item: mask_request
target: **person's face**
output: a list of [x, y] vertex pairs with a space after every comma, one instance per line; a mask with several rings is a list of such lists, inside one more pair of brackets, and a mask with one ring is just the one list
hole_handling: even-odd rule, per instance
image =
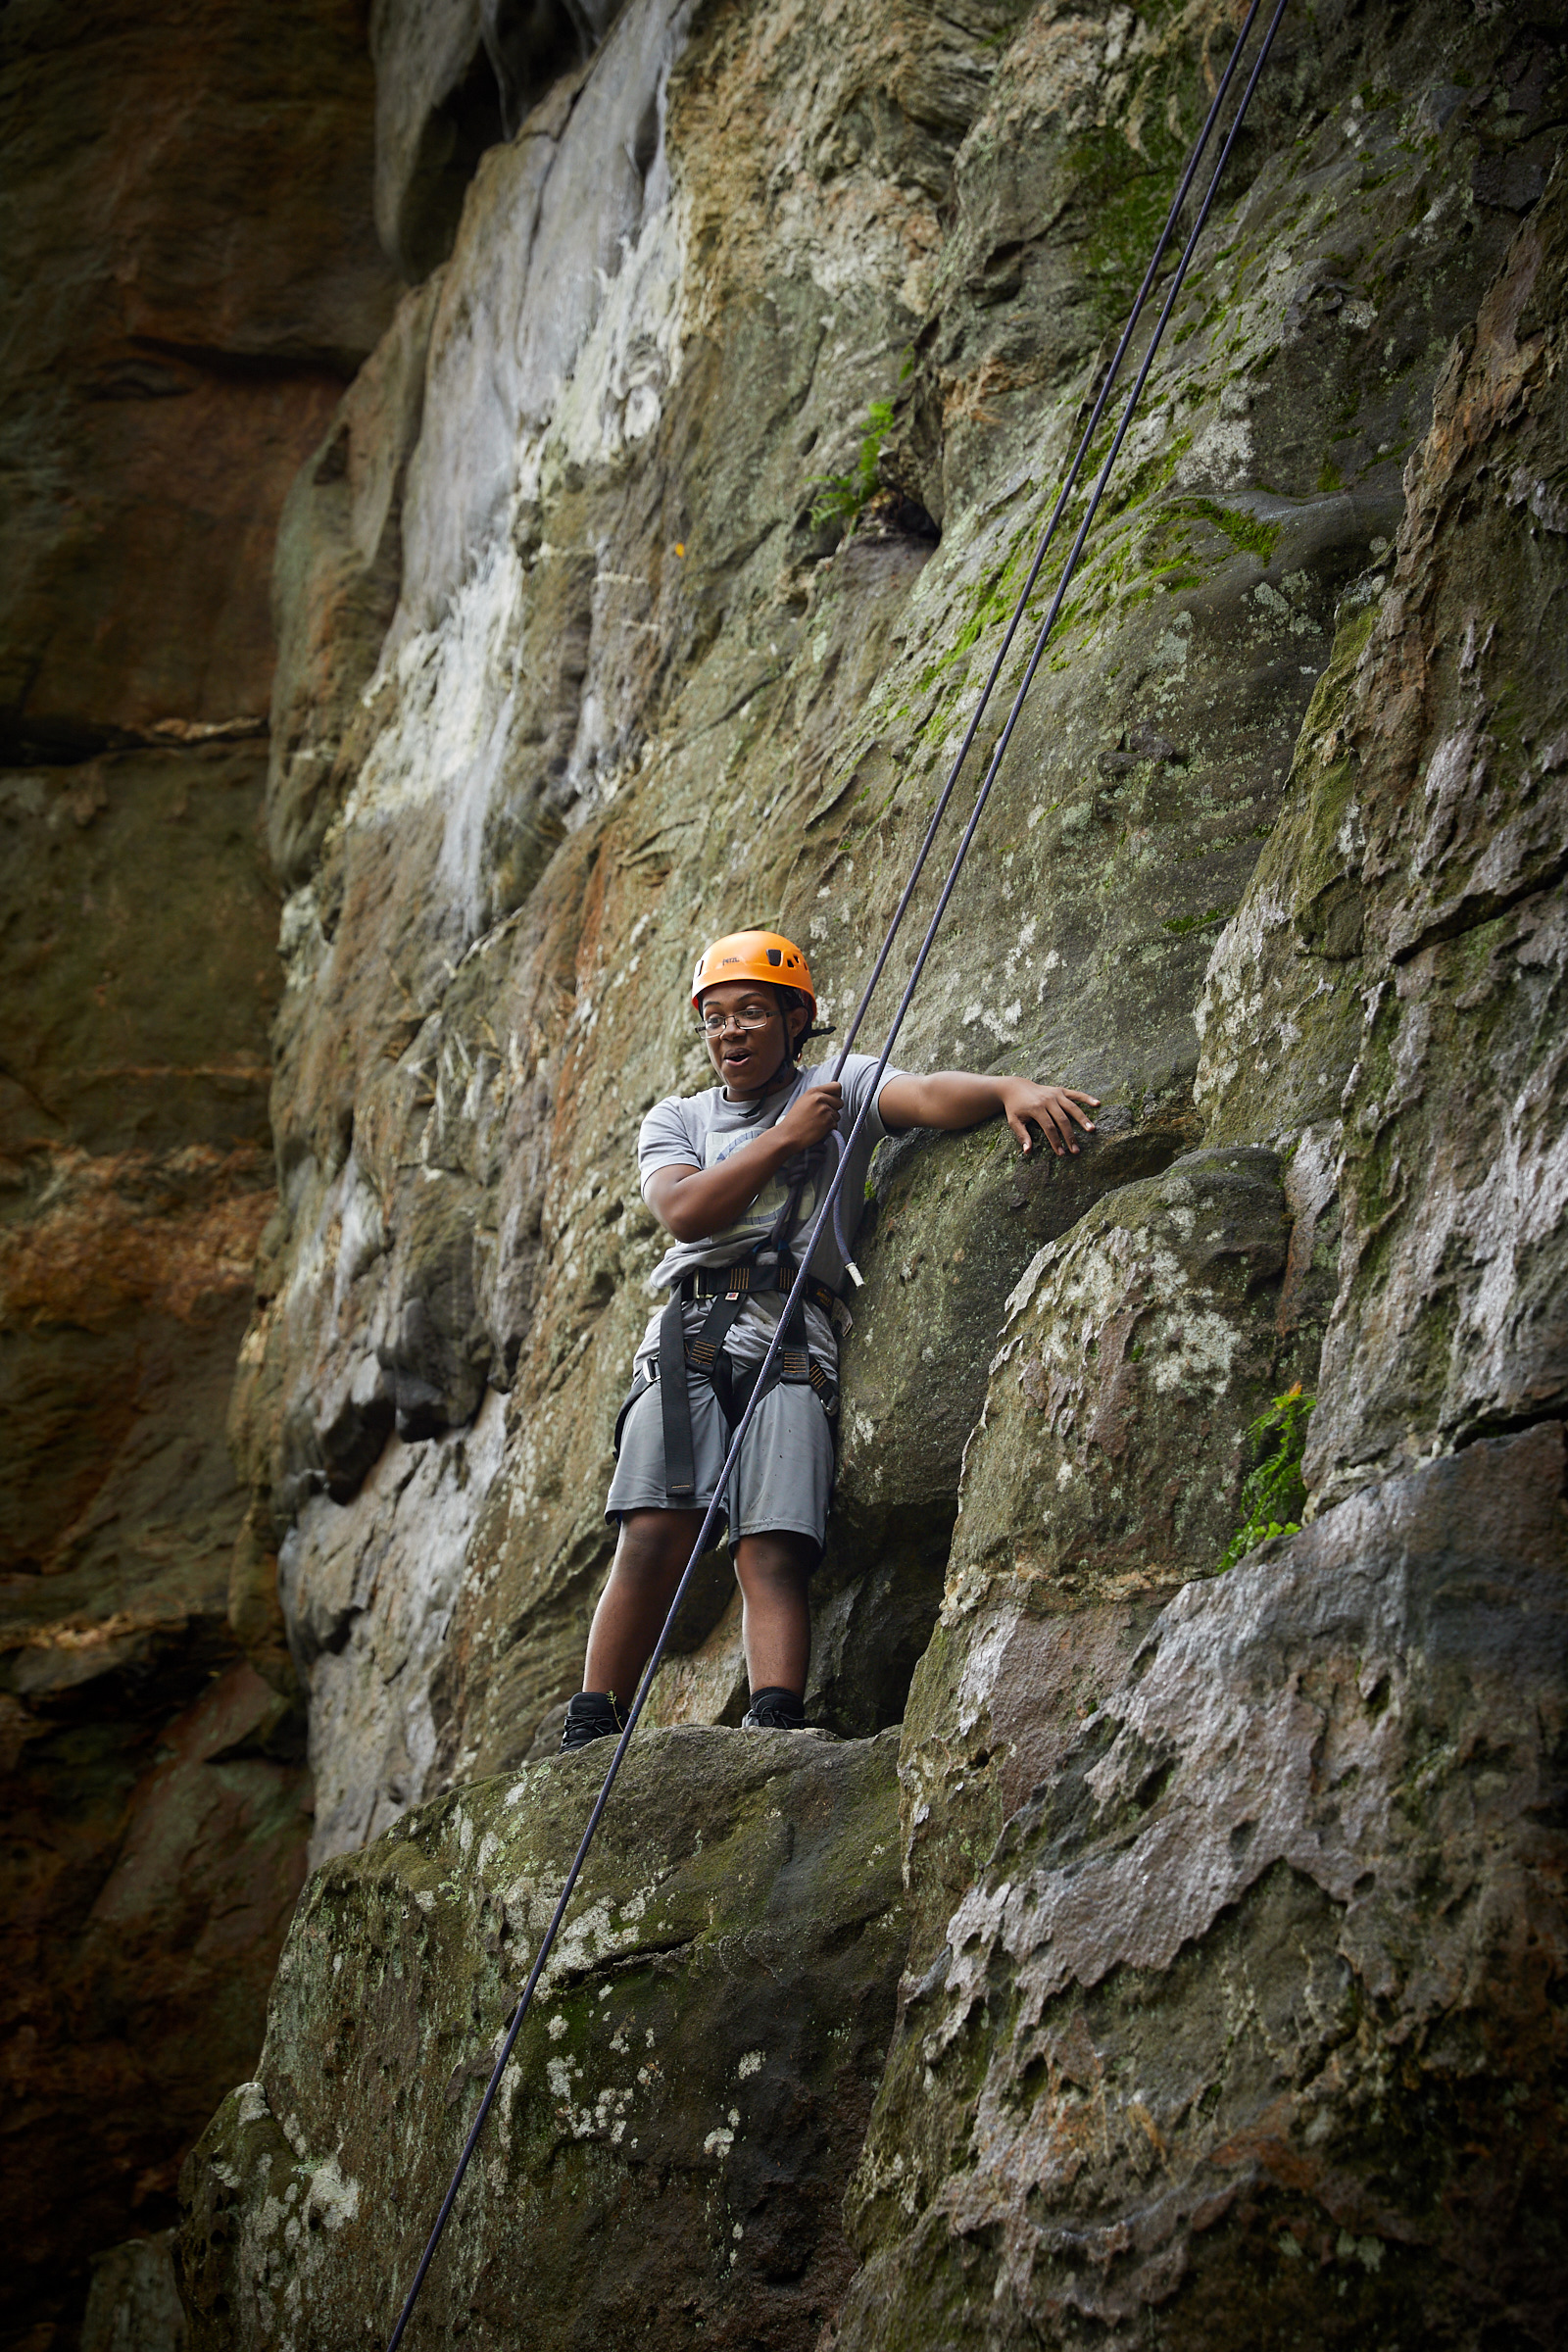
[[762, 1093], [778, 1075], [785, 1053], [784, 1018], [773, 991], [749, 980], [716, 984], [703, 993], [700, 1007], [710, 1058], [732, 1098]]

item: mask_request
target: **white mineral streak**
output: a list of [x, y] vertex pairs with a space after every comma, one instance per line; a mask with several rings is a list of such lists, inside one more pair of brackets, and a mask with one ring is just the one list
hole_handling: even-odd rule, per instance
[[[335, 2236], [358, 2219], [362, 2200], [361, 2179], [342, 2170], [340, 2146], [324, 2158], [313, 2159], [293, 2115], [275, 2120], [263, 2082], [241, 2083], [232, 2095], [237, 2132], [276, 2121], [295, 2153], [296, 2164], [279, 2179], [269, 2156], [262, 2161], [272, 2192], [239, 2208], [235, 2231], [234, 2273], [246, 2318], [260, 2324], [280, 2352], [293, 2352], [296, 2326], [328, 2258], [326, 2233]], [[275, 2283], [280, 2262], [288, 2267], [280, 2319], [267, 2285]], [[244, 2176], [239, 2169], [224, 2163], [217, 2169], [238, 2190]]]
[[[611, 467], [652, 434], [681, 361], [685, 228], [663, 153], [663, 107], [669, 68], [684, 39], [687, 8], [645, 0], [623, 14], [565, 122], [490, 153], [469, 201], [433, 327], [422, 431], [410, 466], [402, 599], [366, 704], [387, 713], [343, 812], [345, 826], [387, 824], [419, 804], [438, 804], [444, 835], [439, 871], [447, 924], [466, 946], [483, 921], [481, 856], [487, 816], [506, 783], [513, 752], [524, 566], [518, 544], [526, 513], [573, 467]], [[591, 656], [567, 785], [575, 797], [595, 797], [605, 740]], [[645, 180], [632, 161], [639, 123], [656, 107], [661, 137]]]
[[1012, 1599], [988, 1616], [979, 1629], [970, 1631], [957, 1694], [957, 1726], [960, 1737], [967, 1739], [988, 1705], [1001, 1662], [1016, 1629], [1021, 1610], [1018, 1601]]
[[368, 1841], [422, 1796], [435, 1758], [437, 1739], [430, 1692], [465, 1569], [469, 1540], [502, 1458], [504, 1399], [491, 1393], [468, 1430], [415, 1446], [393, 1440], [353, 1502], [342, 1506], [321, 1495], [308, 1502], [279, 1556], [279, 1587], [311, 1693], [311, 1761], [317, 1788], [317, 1815], [310, 1852], [312, 1866]]
[[[665, 0], [634, 0], [609, 37], [573, 105], [551, 101], [524, 135], [486, 156], [437, 299], [418, 437], [403, 505], [403, 597], [364, 704], [381, 721], [338, 821], [344, 831], [401, 829], [427, 808], [441, 830], [431, 920], [455, 960], [485, 922], [485, 828], [514, 761], [528, 517], [573, 468], [613, 469], [648, 444], [681, 365], [686, 224], [663, 151], [664, 93], [690, 12]], [[503, 1456], [502, 1401], [492, 1395], [467, 1432], [422, 1445], [390, 1444], [352, 1504], [312, 1497], [283, 1544], [279, 1589], [311, 1690], [311, 1753], [318, 1798], [312, 1863], [365, 1842], [425, 1792], [438, 1742], [429, 1690], [464, 1574], [468, 1544]], [[290, 1177], [298, 1245], [273, 1314], [314, 1333], [302, 1362], [326, 1414], [378, 1394], [377, 1351], [400, 1308], [393, 1285], [354, 1286], [388, 1247], [383, 1205], [353, 1152], [333, 1176], [306, 1157]], [[588, 804], [613, 781], [607, 771], [606, 696], [596, 690], [593, 648], [563, 798]], [[286, 905], [282, 938], [291, 987], [310, 987], [328, 954], [314, 890], [303, 888]], [[471, 1121], [482, 1071], [460, 1069], [434, 1036], [432, 1127], [438, 1140], [451, 1096]], [[650, 108], [658, 120], [657, 148], [644, 175], [633, 160]]]

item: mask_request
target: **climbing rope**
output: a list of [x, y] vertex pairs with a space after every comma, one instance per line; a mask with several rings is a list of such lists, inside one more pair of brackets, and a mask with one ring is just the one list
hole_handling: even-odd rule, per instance
[[[1278, 0], [1004, 724], [994, 747], [870, 1082], [799, 1259], [797, 1273], [386, 2349], [398, 2350], [558, 1936], [700, 1558], [706, 1549], [789, 1320], [801, 1304], [820, 1233], [835, 1214], [851, 1153], [874, 1100], [1124, 442], [1289, 1]], [[913, 866], [840, 1051], [829, 1083], [837, 1081], [874, 995], [1044, 563], [1076, 483], [1239, 65], [1261, 1], [1251, 1], [973, 715], [935, 808]]]

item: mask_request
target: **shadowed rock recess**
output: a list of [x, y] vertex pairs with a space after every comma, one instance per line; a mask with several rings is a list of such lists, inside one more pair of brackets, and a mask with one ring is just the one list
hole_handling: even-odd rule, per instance
[[355, 0], [185, 0], [173, 11], [115, 0], [15, 0], [0, 16], [0, 1805], [7, 1829], [0, 1870], [0, 2342], [41, 2352], [109, 2347], [172, 2346], [178, 2316], [169, 2247], [180, 2163], [223, 2090], [260, 2047], [268, 1986], [305, 1869], [309, 1824], [303, 1709], [275, 1602], [275, 1545], [228, 1450], [224, 1413], [254, 1298], [254, 1254], [277, 1202], [267, 1106], [279, 895], [262, 829], [273, 654], [268, 597], [276, 524], [289, 484], [388, 326], [398, 290], [371, 221], [373, 81]]
[[[1568, 1411], [1563, 845], [1568, 838], [1568, 201], [1561, 11], [1369, 5], [1292, 12], [903, 1039], [899, 1061], [1046, 1074], [1100, 1096], [1099, 1132], [1075, 1159], [1022, 1161], [1004, 1129], [899, 1139], [875, 1165], [846, 1361], [837, 1503], [817, 1592], [810, 1740], [743, 1736], [738, 1610], [721, 1558], [697, 1592], [409, 2340], [800, 2347], [1552, 2346], [1563, 2340], [1563, 1418]], [[276, 1178], [229, 1422], [247, 1501], [251, 1593], [272, 1555], [317, 1791], [310, 1880], [277, 1971], [265, 2048], [186, 2163], [179, 2269], [191, 2346], [338, 2352], [388, 2328], [591, 1799], [596, 1760], [551, 1755], [611, 1548], [602, 1511], [613, 1422], [661, 1243], [634, 1186], [637, 1124], [659, 1096], [705, 1083], [682, 994], [696, 942], [758, 918], [805, 940], [830, 1019], [850, 1008], [991, 661], [1235, 24], [1230, 9], [921, 2], [378, 6], [374, 219], [408, 287], [293, 477], [278, 522], [266, 834], [283, 899], [270, 1110]], [[1316, 1396], [1292, 1523], [1222, 1574], [1273, 1397]], [[851, 522], [812, 519], [821, 477], [848, 472], [883, 401], [878, 489]]]

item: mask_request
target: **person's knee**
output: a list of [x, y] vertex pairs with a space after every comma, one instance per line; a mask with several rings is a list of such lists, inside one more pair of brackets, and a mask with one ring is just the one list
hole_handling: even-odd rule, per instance
[[622, 1522], [613, 1567], [614, 1576], [633, 1585], [662, 1585], [683, 1568], [687, 1554], [684, 1528], [672, 1525], [673, 1515], [654, 1510], [629, 1514]]
[[793, 1533], [773, 1532], [744, 1537], [736, 1548], [736, 1570], [744, 1590], [797, 1592], [805, 1588], [815, 1562], [817, 1547], [806, 1537]]

